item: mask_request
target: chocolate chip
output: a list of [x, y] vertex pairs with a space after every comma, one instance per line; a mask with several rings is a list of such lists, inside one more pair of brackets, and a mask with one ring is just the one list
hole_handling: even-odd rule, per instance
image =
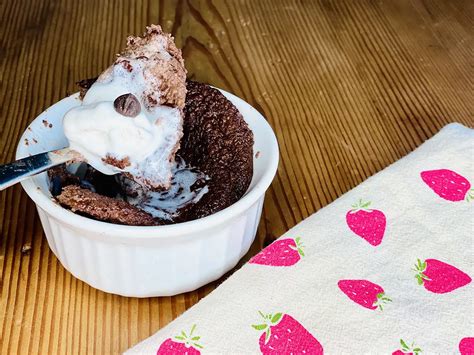
[[133, 94], [129, 93], [120, 96], [115, 99], [114, 103], [114, 107], [117, 112], [125, 116], [130, 117], [136, 117], [140, 113], [141, 109], [140, 102]]

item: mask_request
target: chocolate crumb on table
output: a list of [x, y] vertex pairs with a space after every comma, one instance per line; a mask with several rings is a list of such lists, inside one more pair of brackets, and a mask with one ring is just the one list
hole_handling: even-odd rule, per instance
[[26, 255], [30, 253], [32, 248], [31, 245], [31, 243], [26, 243], [22, 246], [21, 250], [21, 253]]

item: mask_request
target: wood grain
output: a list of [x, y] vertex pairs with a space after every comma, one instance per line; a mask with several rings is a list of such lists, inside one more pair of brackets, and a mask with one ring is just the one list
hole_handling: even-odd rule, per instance
[[[30, 121], [47, 107], [75, 90], [74, 81], [94, 76], [106, 67], [123, 44], [127, 33], [140, 34], [146, 24], [158, 23], [176, 36], [177, 43], [183, 50], [190, 77], [231, 91], [248, 101], [266, 116], [277, 134], [281, 150], [281, 161], [276, 178], [267, 194], [257, 239], [248, 255], [253, 254], [291, 227], [375, 173], [411, 151], [449, 122], [457, 121], [474, 127], [474, 75], [474, 2], [468, 0], [296, 1], [281, 0], [251, 1], [186, 0], [168, 1], [19, 0], [0, 2], [0, 163], [12, 160], [18, 139]], [[194, 292], [174, 297], [143, 299], [124, 298], [100, 292], [79, 281], [66, 272], [49, 249], [33, 204], [18, 185], [0, 193], [0, 354], [118, 353], [164, 326], [215, 288], [216, 282]], [[22, 252], [24, 246], [31, 246], [31, 250]]]

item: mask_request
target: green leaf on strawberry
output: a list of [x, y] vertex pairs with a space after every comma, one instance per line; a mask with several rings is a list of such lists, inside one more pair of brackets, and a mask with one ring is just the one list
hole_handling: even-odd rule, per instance
[[372, 305], [376, 307], [381, 311], [383, 311], [384, 305], [388, 302], [392, 302], [392, 300], [384, 295], [386, 294], [382, 292], [376, 295], [377, 301]]
[[271, 319], [271, 323], [274, 324], [275, 324], [281, 319], [282, 315], [282, 313], [276, 313]]
[[415, 355], [419, 355], [420, 352], [422, 352], [421, 348], [417, 347], [416, 348], [413, 341], [410, 346], [402, 339], [400, 339], [401, 348], [404, 353], [412, 353]]
[[257, 311], [263, 319], [264, 323], [253, 325], [251, 326], [258, 331], [265, 330], [265, 337], [267, 343], [269, 339], [270, 339], [271, 333], [270, 327], [278, 324], [280, 321], [283, 315], [282, 313], [268, 314], [264, 315], [261, 311]]
[[295, 241], [296, 247], [296, 249], [298, 253], [301, 257], [304, 257], [305, 255], [304, 250], [303, 252], [304, 246], [302, 242], [300, 237], [296, 237], [294, 241]]
[[415, 267], [413, 270], [416, 272], [415, 277], [417, 280], [418, 285], [422, 285], [424, 284], [424, 280], [430, 280], [430, 278], [424, 274], [424, 272], [426, 269], [427, 265], [426, 261], [423, 261], [423, 262], [419, 259], [417, 259], [417, 264], [416, 262]]
[[268, 328], [265, 333], [266, 334], [265, 337], [265, 343], [267, 343], [269, 341], [271, 334], [270, 328]]
[[360, 200], [356, 203], [351, 205], [351, 206], [354, 210], [355, 211], [360, 210], [364, 210], [368, 208], [371, 204], [371, 201], [363, 202], [363, 200], [362, 199], [358, 199]]
[[196, 328], [196, 324], [194, 324], [191, 329], [190, 332], [189, 337], [184, 330], [181, 331], [180, 335], [175, 336], [174, 339], [178, 340], [180, 343], [184, 343], [186, 346], [190, 346], [200, 348], [202, 349], [204, 347], [200, 344], [196, 342], [202, 338], [199, 336], [193, 336], [193, 334]]
[[474, 200], [474, 189], [470, 189], [466, 195], [465, 200], [468, 202], [470, 202]]

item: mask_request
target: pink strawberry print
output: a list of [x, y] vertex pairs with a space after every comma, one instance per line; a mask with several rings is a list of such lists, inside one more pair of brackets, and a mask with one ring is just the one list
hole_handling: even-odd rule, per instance
[[157, 351], [157, 355], [199, 355], [200, 353], [199, 349], [204, 348], [197, 342], [200, 340], [200, 336], [193, 335], [196, 325], [193, 325], [191, 329], [189, 336], [183, 331], [178, 335], [173, 338], [168, 338], [162, 343]]
[[423, 181], [438, 195], [442, 198], [449, 201], [460, 201], [465, 200], [469, 202], [474, 199], [474, 191], [471, 187], [470, 183], [467, 179], [453, 171], [448, 169], [441, 169], [435, 170], [424, 171], [420, 174]]
[[461, 340], [459, 344], [459, 350], [461, 355], [473, 355], [474, 353], [474, 337], [466, 337]]
[[427, 259], [424, 261], [417, 259], [414, 270], [416, 273], [415, 277], [417, 280], [419, 285], [423, 285], [425, 289], [431, 292], [440, 294], [447, 293], [464, 286], [470, 283], [473, 280], [465, 273], [453, 266], [435, 259]]
[[289, 315], [280, 313], [264, 315], [262, 312], [259, 312], [263, 319], [263, 323], [251, 326], [258, 331], [264, 331], [259, 338], [259, 344], [262, 354], [278, 355], [283, 354], [307, 354], [316, 355], [323, 354], [323, 348], [317, 339], [302, 326], [299, 322]]
[[414, 343], [410, 344], [412, 345], [410, 346], [402, 339], [400, 339], [401, 351], [400, 349], [393, 352], [392, 355], [420, 355], [418, 354], [422, 352], [422, 349], [414, 345]]
[[341, 280], [338, 282], [338, 286], [342, 292], [346, 294], [351, 300], [360, 305], [364, 307], [372, 310], [379, 309], [382, 311], [384, 306], [387, 302], [391, 302], [390, 298], [386, 297], [384, 291], [382, 287], [367, 280]]
[[356, 204], [352, 205], [353, 209], [346, 213], [346, 221], [349, 228], [357, 235], [361, 237], [375, 247], [381, 243], [384, 236], [386, 225], [386, 217], [382, 211], [374, 209], [368, 209], [371, 203], [372, 202], [363, 202], [361, 200]]
[[305, 256], [303, 249], [304, 247], [299, 237], [295, 238], [296, 239], [289, 238], [277, 240], [264, 249], [259, 253], [249, 260], [249, 264], [257, 264], [271, 266], [291, 266], [297, 263], [301, 258]]

